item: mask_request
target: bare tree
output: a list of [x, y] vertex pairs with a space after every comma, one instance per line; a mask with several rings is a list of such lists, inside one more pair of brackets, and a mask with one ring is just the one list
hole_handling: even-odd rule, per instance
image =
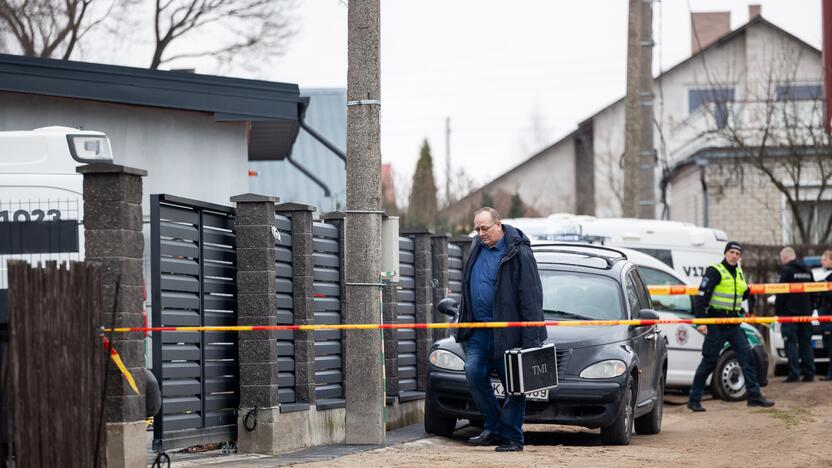
[[[294, 33], [291, 23], [290, 13], [295, 5], [295, 0], [155, 0], [155, 47], [149, 68], [157, 70], [161, 65], [180, 59], [212, 57], [220, 62], [229, 63], [243, 56], [250, 58], [259, 54], [272, 57], [282, 54], [287, 41]], [[204, 40], [194, 49], [172, 47], [174, 43], [181, 43], [184, 36], [195, 39], [198, 35]], [[173, 52], [174, 48], [182, 51]]]
[[85, 35], [111, 16], [116, 10], [129, 4], [131, 0], [0, 0], [0, 50], [13, 53], [44, 58], [55, 58], [68, 59], [77, 48]]
[[[807, 53], [806, 49], [784, 41], [767, 62], [759, 81], [748, 86], [746, 99], [742, 101], [713, 99], [705, 106], [708, 117], [707, 129], [700, 135], [729, 150], [727, 155], [734, 167], [733, 174], [745, 191], [759, 187], [760, 179], [776, 189], [785, 202], [785, 208], [792, 225], [793, 241], [805, 244], [826, 243], [832, 239], [832, 141], [823, 128], [823, 103], [820, 91], [821, 76], [810, 78], [798, 75]], [[712, 88], [717, 88], [719, 83], [705, 70]]]

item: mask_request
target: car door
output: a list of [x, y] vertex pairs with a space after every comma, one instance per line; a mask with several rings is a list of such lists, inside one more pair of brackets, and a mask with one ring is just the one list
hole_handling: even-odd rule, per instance
[[[655, 389], [652, 389], [652, 378], [655, 359], [655, 332], [652, 326], [639, 326], [631, 328], [631, 334], [632, 346], [638, 358], [639, 374], [637, 404], [650, 399], [655, 393]], [[625, 290], [631, 319], [637, 319], [640, 311], [644, 304], [643, 299], [639, 298], [644, 294], [640, 291], [643, 287], [634, 269], [630, 270], [625, 277]]]

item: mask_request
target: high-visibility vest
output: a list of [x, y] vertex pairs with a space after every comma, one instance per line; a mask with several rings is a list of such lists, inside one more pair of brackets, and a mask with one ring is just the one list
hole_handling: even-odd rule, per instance
[[715, 287], [708, 306], [717, 309], [732, 311], [740, 311], [742, 307], [743, 296], [748, 287], [741, 268], [737, 264], [736, 271], [736, 278], [734, 278], [721, 262], [713, 266], [721, 275], [721, 282]]

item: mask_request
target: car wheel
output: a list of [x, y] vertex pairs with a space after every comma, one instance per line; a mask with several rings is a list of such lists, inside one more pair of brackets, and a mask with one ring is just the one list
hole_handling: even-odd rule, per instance
[[635, 431], [639, 434], [657, 434], [661, 431], [661, 427], [663, 412], [663, 397], [665, 384], [664, 383], [665, 375], [660, 375], [656, 388], [657, 392], [657, 400], [652, 410], [647, 414], [636, 419], [634, 423]]
[[618, 415], [611, 425], [607, 426], [601, 428], [601, 439], [604, 444], [609, 445], [629, 445], [632, 433], [635, 408], [635, 391], [632, 377], [629, 377], [623, 395], [624, 400], [621, 403]]
[[744, 376], [740, 365], [733, 351], [729, 350], [722, 354], [718, 360], [711, 379], [711, 390], [715, 397], [727, 401], [739, 401], [745, 399], [747, 395]]
[[456, 418], [446, 417], [439, 415], [431, 400], [430, 396], [427, 396], [424, 401], [424, 426], [425, 432], [446, 437], [450, 437], [454, 430], [456, 425]]
[[773, 372], [775, 376], [786, 376], [788, 373], [788, 368], [787, 364], [778, 364], [774, 366], [774, 368]]

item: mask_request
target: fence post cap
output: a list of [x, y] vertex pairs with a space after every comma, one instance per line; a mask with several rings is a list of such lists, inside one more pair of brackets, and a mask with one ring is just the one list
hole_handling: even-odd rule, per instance
[[305, 204], [290, 202], [282, 203], [276, 205], [275, 210], [283, 212], [291, 212], [304, 211], [313, 212], [318, 210], [315, 206]]
[[331, 212], [325, 213], [321, 215], [321, 219], [328, 220], [342, 220], [346, 218], [346, 213], [342, 211], [333, 211]]
[[451, 238], [451, 234], [448, 232], [444, 231], [442, 232], [438, 232], [432, 235], [431, 237], [434, 238]]
[[82, 174], [123, 174], [139, 176], [147, 176], [147, 171], [145, 170], [116, 164], [96, 163], [92, 164], [86, 164], [76, 168], [76, 172]]
[[279, 197], [273, 197], [259, 194], [249, 193], [243, 193], [245, 194], [236, 195], [231, 197], [229, 201], [236, 203], [263, 202], [279, 203]]
[[456, 235], [451, 237], [451, 242], [458, 243], [468, 242], [469, 243], [474, 239], [470, 236], [464, 235]]

